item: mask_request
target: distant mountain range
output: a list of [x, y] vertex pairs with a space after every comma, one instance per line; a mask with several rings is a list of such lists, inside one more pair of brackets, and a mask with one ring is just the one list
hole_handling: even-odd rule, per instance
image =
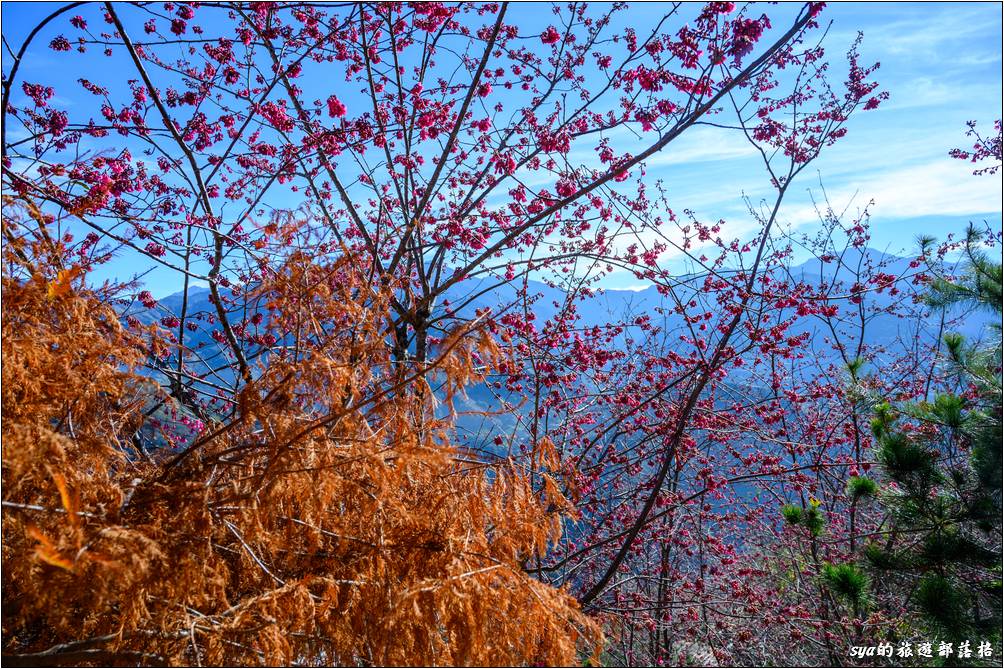
[[[884, 311], [905, 294], [912, 295], [923, 291], [923, 286], [913, 286], [910, 279], [918, 270], [910, 267], [911, 259], [891, 256], [867, 249], [860, 251], [851, 249], [843, 258], [841, 263], [812, 260], [790, 270], [791, 279], [814, 285], [842, 282], [846, 290], [856, 280], [851, 268], [868, 263], [883, 264], [883, 273], [905, 277], [897, 286], [902, 292], [899, 297], [890, 296], [889, 291], [867, 293], [865, 305], [868, 322], [864, 344], [890, 348], [895, 351], [920, 337], [932, 341], [942, 330], [942, 314], [925, 310], [923, 319], [906, 319]], [[655, 285], [641, 290], [601, 290], [576, 302], [580, 326], [599, 326], [643, 315], [649, 315], [667, 331], [683, 325], [682, 317], [672, 314], [672, 301], [661, 294]], [[516, 304], [522, 281], [511, 283], [485, 277], [465, 280], [453, 285], [437, 308], [439, 314], [448, 306], [457, 309], [455, 317], [470, 318], [477, 309], [490, 307], [497, 312], [500, 306]], [[486, 448], [491, 435], [513, 431], [515, 419], [511, 416], [492, 415], [501, 405], [492, 389], [479, 385], [467, 389], [467, 398], [457, 398], [458, 431], [477, 438]], [[536, 297], [532, 307], [538, 327], [557, 314], [567, 298], [566, 292], [539, 281], [528, 281], [528, 295]], [[186, 346], [196, 350], [204, 362], [188, 361], [189, 366], [199, 371], [218, 366], [225, 361], [222, 347], [201, 328], [186, 334]], [[805, 318], [792, 329], [791, 334], [810, 333], [810, 347], [819, 359], [835, 358], [831, 345], [825, 341], [833, 335], [819, 318]], [[948, 320], [955, 319], [950, 328], [972, 341], [981, 337], [992, 318], [989, 313], [956, 311], [947, 315]], [[158, 308], [134, 313], [140, 320], [150, 323], [180, 312], [183, 296], [180, 292], [159, 300]], [[188, 294], [188, 314], [215, 313], [207, 287], [192, 287]], [[841, 327], [854, 337], [860, 321], [856, 315]], [[223, 371], [218, 380], [227, 382], [232, 377]], [[681, 281], [695, 281], [704, 277], [680, 277]]]
[[[640, 290], [604, 289], [576, 302], [581, 325], [588, 327], [622, 320], [627, 316], [654, 315], [659, 307], [673, 305], [654, 285]], [[870, 261], [876, 265], [884, 261], [883, 273], [910, 277], [919, 270], [910, 268], [911, 259], [892, 256], [868, 249], [861, 251], [850, 249], [839, 266], [836, 262], [822, 263], [815, 259], [790, 269], [791, 279], [814, 285], [842, 282], [847, 288], [856, 280], [849, 268]], [[450, 288], [436, 307], [441, 312], [445, 306], [465, 305], [455, 313], [460, 318], [472, 317], [476, 309], [491, 308], [497, 311], [500, 306], [516, 303], [522, 280], [507, 282], [484, 277], [463, 280]], [[541, 281], [531, 280], [527, 282], [529, 295], [537, 297], [532, 308], [538, 325], [555, 316], [566, 299], [566, 292]], [[179, 292], [160, 299], [158, 311], [142, 311], [136, 314], [142, 321], [151, 322], [180, 312], [183, 294]], [[874, 345], [890, 341], [901, 328], [895, 317], [879, 315], [869, 334], [876, 338], [867, 342]], [[208, 287], [192, 287], [189, 291], [189, 313], [205, 312], [214, 314], [215, 310], [210, 302]], [[977, 337], [990, 318], [984, 314], [974, 314], [972, 318], [959, 323], [957, 331], [968, 337]], [[887, 308], [895, 299], [886, 292], [881, 293], [869, 292], [866, 298], [868, 308]], [[209, 338], [203, 333], [187, 333], [186, 339], [197, 345]], [[916, 292], [919, 288], [901, 283], [899, 287], [907, 292]], [[679, 277], [681, 283], [703, 277]]]

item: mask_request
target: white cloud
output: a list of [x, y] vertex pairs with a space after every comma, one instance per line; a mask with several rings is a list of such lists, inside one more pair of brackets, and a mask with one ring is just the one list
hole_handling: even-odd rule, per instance
[[902, 170], [885, 175], [872, 191], [877, 204], [877, 211], [887, 216], [903, 218], [930, 215], [963, 215], [997, 211], [1001, 209], [1002, 192], [1000, 178], [977, 178], [971, 175], [971, 165], [962, 163], [954, 164], [945, 161]]
[[722, 129], [699, 126], [688, 131], [657, 154], [646, 161], [647, 167], [652, 168], [671, 165], [733, 160], [739, 158], [746, 158], [757, 154], [757, 150], [738, 132], [723, 131]]
[[[865, 26], [865, 48], [869, 51], [879, 51], [898, 56], [932, 58], [940, 62], [945, 62], [946, 49], [952, 45], [967, 44], [978, 38], [999, 38], [1000, 21], [988, 20], [989, 3], [976, 3], [970, 4], [953, 2], [946, 4], [935, 3], [888, 5], [880, 9], [888, 9], [894, 13], [909, 12], [915, 15], [897, 20], [882, 20], [882, 14], [877, 15], [873, 22]], [[855, 36], [853, 32], [846, 30], [832, 32], [830, 36], [834, 43], [849, 43]], [[861, 12], [850, 3], [847, 9], [851, 16], [857, 17], [853, 12]], [[957, 62], [968, 54], [952, 54], [951, 61]]]
[[[931, 216], [966, 216], [1000, 211], [1002, 203], [1002, 183], [998, 177], [977, 177], [972, 175], [973, 164], [945, 159], [896, 170], [864, 173], [857, 177], [849, 179], [836, 188], [828, 188], [830, 202], [841, 207], [853, 200], [862, 208], [871, 199], [876, 203], [870, 210], [873, 215], [888, 219], [904, 219]], [[786, 211], [786, 218], [796, 226], [819, 222], [812, 204], [801, 204]]]

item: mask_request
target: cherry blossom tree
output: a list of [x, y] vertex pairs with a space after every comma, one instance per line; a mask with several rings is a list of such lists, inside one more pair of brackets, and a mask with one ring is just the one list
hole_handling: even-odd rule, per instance
[[[872, 321], [880, 315], [916, 316], [907, 286], [923, 281], [919, 264], [895, 273], [866, 254], [867, 219], [823, 210], [820, 237], [799, 240], [781, 231], [785, 198], [817, 157], [845, 135], [852, 114], [877, 108], [885, 98], [853, 43], [839, 73], [823, 47], [823, 3], [786, 8], [772, 19], [756, 5], [719, 2], [648, 7], [641, 23], [628, 5], [573, 3], [539, 7], [481, 4], [169, 3], [72, 3], [51, 12], [20, 46], [3, 81], [3, 189], [12, 196], [40, 203], [37, 214], [4, 231], [50, 244], [66, 266], [52, 268], [51, 285], [77, 281], [122, 258], [176, 277], [181, 307], [167, 310], [138, 279], [117, 293], [117, 307], [132, 328], [155, 313], [169, 344], [150, 349], [147, 366], [165, 390], [147, 414], [171, 405], [193, 434], [178, 436], [172, 468], [198, 459], [215, 427], [276, 399], [263, 380], [277, 360], [307, 365], [314, 347], [309, 335], [340, 325], [312, 322], [309, 310], [269, 301], [260, 286], [275, 285], [290, 261], [306, 253], [322, 268], [353, 259], [353, 299], [378, 307], [389, 372], [379, 377], [385, 391], [414, 393], [417, 434], [436, 426], [435, 398], [458, 388], [435, 386], [433, 366], [460, 327], [480, 327], [506, 350], [483, 379], [497, 406], [516, 421], [511, 432], [474, 435], [463, 452], [471, 467], [517, 466], [543, 500], [571, 516], [556, 547], [525, 556], [522, 569], [571, 593], [584, 608], [619, 630], [609, 650], [620, 662], [668, 664], [695, 652], [724, 661], [765, 662], [778, 638], [808, 638], [806, 661], [836, 661], [858, 615], [816, 578], [878, 523], [866, 500], [846, 493], [846, 479], [869, 471], [867, 419], [844, 378], [857, 385]], [[698, 128], [744, 141], [758, 155], [770, 197], [748, 208], [753, 234], [733, 240], [726, 221], [703, 221], [645, 166]], [[585, 323], [579, 306], [602, 291], [602, 278], [624, 269], [656, 287], [662, 301], [655, 313], [620, 313], [601, 324]], [[18, 72], [29, 51], [45, 44], [81, 76], [70, 108], [46, 81], [25, 81]], [[929, 357], [907, 347], [877, 384], [915, 394], [932, 382]], [[851, 281], [792, 275], [796, 249], [854, 277]], [[210, 310], [198, 309], [188, 297], [195, 283], [208, 285]], [[692, 270], [683, 276], [662, 261], [669, 255], [686, 259]], [[341, 273], [312, 277], [337, 293]], [[504, 302], [484, 306], [503, 287], [515, 288]], [[561, 295], [548, 306], [539, 281]], [[115, 84], [84, 63], [116, 72]], [[480, 375], [487, 363], [474, 352], [470, 360]], [[821, 344], [832, 355], [824, 361], [812, 353]], [[797, 521], [784, 526], [781, 506]]]
[[[769, 98], [778, 69], [800, 67], [808, 78], [820, 76], [821, 49], [803, 46], [822, 6], [808, 5], [763, 45], [771, 20], [731, 3], [711, 3], [683, 28], [683, 7], [674, 7], [644, 34], [624, 22], [624, 8], [556, 7], [552, 25], [534, 34], [507, 20], [509, 6], [363, 5], [341, 9], [293, 4], [88, 6], [69, 5], [44, 20], [19, 52], [53, 25], [65, 27], [48, 45], [65, 59], [93, 57], [98, 50], [126, 74], [127, 87], [78, 80], [94, 103], [75, 109], [76, 119], [52, 102], [52, 87], [17, 79], [18, 60], [4, 83], [4, 114], [24, 128], [21, 140], [3, 143], [7, 187], [50, 204], [58, 226], [70, 217], [95, 233], [78, 242], [83, 264], [93, 259], [98, 245], [114, 242], [178, 272], [186, 288], [193, 279], [208, 282], [216, 313], [189, 315], [186, 305], [165, 324], [177, 330], [176, 385], [191, 384], [184, 339], [191, 327], [211, 330], [244, 383], [252, 378], [249, 360], [271, 344], [235, 306], [241, 287], [260, 280], [296, 225], [287, 212], [297, 209], [311, 226], [311, 244], [330, 253], [364, 250], [375, 284], [401, 282], [391, 315], [399, 360], [424, 360], [432, 331], [442, 330], [444, 315], [435, 314], [448, 288], [479, 273], [507, 279], [541, 266], [569, 269], [584, 255], [607, 255], [623, 219], [607, 204], [642, 174], [644, 161], [730, 104], [758, 113], [748, 131], [804, 162], [848, 112], [835, 97], [817, 119], [800, 113], [790, 129], [779, 117], [800, 100]], [[854, 104], [877, 105], [859, 67], [849, 92]], [[642, 140], [632, 152], [617, 147], [625, 133], [638, 133]], [[27, 96], [23, 107], [10, 106], [15, 85]]]

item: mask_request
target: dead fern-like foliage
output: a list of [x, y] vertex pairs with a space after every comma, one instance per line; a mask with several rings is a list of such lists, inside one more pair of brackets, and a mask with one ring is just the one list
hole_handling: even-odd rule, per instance
[[538, 491], [514, 464], [460, 464], [449, 442], [450, 424], [432, 408], [502, 360], [503, 353], [476, 323], [448, 335], [425, 362], [402, 369], [388, 353], [387, 307], [392, 287], [372, 288], [349, 258], [325, 265], [296, 254], [259, 291], [271, 308], [271, 326], [282, 338], [237, 399], [234, 412], [208, 424], [203, 434], [183, 450], [146, 453], [137, 435], [143, 419], [140, 379], [131, 372], [157, 344], [156, 333], [124, 328], [101, 295], [85, 288], [80, 274], [52, 265], [43, 240], [24, 241], [7, 229], [3, 286], [3, 623], [4, 663], [251, 665], [303, 664], [448, 665], [569, 664], [599, 646], [599, 627], [580, 612], [573, 598], [526, 575], [521, 566], [559, 537], [560, 529], [557, 485]]

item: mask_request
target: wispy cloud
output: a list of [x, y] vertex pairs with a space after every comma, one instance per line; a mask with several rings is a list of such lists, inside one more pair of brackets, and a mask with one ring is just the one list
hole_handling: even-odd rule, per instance
[[756, 149], [738, 132], [723, 132], [719, 129], [701, 126], [694, 128], [671, 144], [663, 151], [646, 161], [649, 168], [653, 168], [673, 165], [728, 161], [757, 155]]
[[[945, 47], [955, 44], [963, 44], [989, 37], [999, 40], [1000, 27], [999, 12], [996, 21], [988, 18], [988, 3], [951, 3], [868, 3], [872, 7], [864, 10], [859, 6], [851, 10], [857, 3], [850, 3], [843, 7], [836, 5], [830, 8], [833, 12], [850, 11], [856, 20], [855, 31], [848, 30], [848, 21], [837, 15], [839, 30], [830, 35], [836, 44], [854, 39], [857, 29], [863, 26], [868, 50], [912, 58], [934, 58], [943, 62], [954, 58], [946, 59]], [[890, 15], [898, 17], [890, 20]], [[866, 22], [860, 18], [871, 19]]]
[[[873, 216], [885, 219], [907, 219], [932, 216], [973, 216], [1000, 211], [1002, 195], [1001, 180], [993, 177], [978, 178], [971, 175], [972, 166], [967, 163], [955, 163], [946, 159], [894, 170], [864, 173], [857, 178], [828, 189], [829, 200], [833, 205], [842, 207], [852, 201], [861, 209], [870, 201], [875, 201], [870, 210]], [[795, 226], [818, 223], [816, 211], [811, 203], [804, 201], [787, 209], [784, 216]]]

